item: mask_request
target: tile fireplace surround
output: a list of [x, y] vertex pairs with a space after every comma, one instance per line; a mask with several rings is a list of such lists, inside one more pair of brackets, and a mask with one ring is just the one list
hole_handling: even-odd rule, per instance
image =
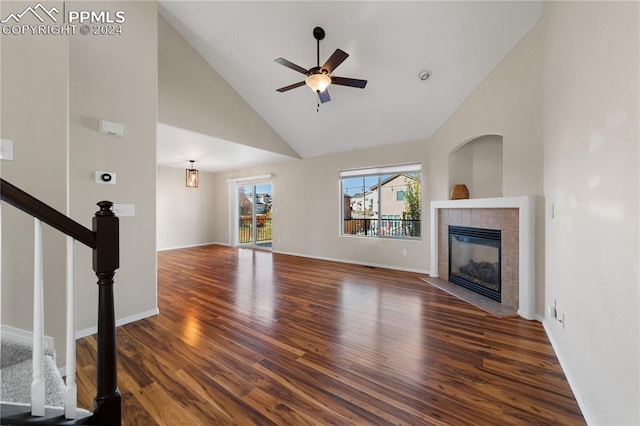
[[[516, 304], [517, 312], [521, 317], [531, 320], [535, 319], [535, 197], [530, 196], [439, 201], [431, 202], [431, 275], [448, 281], [448, 270], [439, 270], [447, 268], [448, 259], [440, 259], [439, 252], [443, 245], [439, 240], [448, 238], [448, 230], [446, 235], [440, 232], [440, 214], [447, 214], [447, 224], [494, 229], [502, 229], [507, 232], [505, 240], [503, 236], [503, 273], [505, 277], [502, 304]], [[504, 262], [506, 256], [517, 253], [518, 274], [513, 271], [505, 271], [510, 261]], [[510, 239], [518, 242], [518, 246], [509, 251], [508, 246]], [[515, 226], [515, 214], [517, 214], [517, 230]], [[509, 231], [514, 231], [510, 237]]]

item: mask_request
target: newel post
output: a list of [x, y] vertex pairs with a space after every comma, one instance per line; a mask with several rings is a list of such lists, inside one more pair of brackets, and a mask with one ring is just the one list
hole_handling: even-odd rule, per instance
[[93, 228], [96, 238], [96, 247], [93, 251], [93, 268], [98, 278], [99, 294], [98, 320], [97, 377], [97, 394], [94, 400], [94, 414], [97, 418], [100, 425], [121, 425], [121, 397], [117, 386], [116, 343], [116, 332], [114, 306], [114, 275], [119, 266], [119, 227], [118, 218], [111, 210], [113, 203], [108, 201], [102, 201], [97, 204], [100, 208], [93, 219]]

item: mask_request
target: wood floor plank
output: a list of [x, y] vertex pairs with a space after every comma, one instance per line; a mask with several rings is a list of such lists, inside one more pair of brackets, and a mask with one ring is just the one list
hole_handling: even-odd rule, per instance
[[[586, 424], [541, 324], [519, 318], [499, 318], [421, 281], [418, 274], [213, 245], [158, 252], [158, 297], [160, 315], [118, 327], [118, 380], [123, 399], [123, 425], [405, 425], [458, 425], [549, 424], [578, 425]], [[79, 404], [90, 408], [95, 392], [95, 336], [77, 340]]]

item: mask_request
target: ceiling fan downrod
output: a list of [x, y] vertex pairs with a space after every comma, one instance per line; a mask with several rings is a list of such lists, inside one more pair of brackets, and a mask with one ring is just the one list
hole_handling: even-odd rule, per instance
[[315, 27], [313, 31], [313, 35], [317, 42], [317, 67], [320, 68], [319, 57], [320, 59], [319, 52], [320, 41], [324, 39], [325, 35], [325, 31], [320, 27]]

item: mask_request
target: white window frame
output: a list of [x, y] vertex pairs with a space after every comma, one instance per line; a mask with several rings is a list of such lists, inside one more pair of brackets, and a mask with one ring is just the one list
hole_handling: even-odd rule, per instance
[[[383, 166], [355, 169], [344, 170], [339, 172], [339, 177], [338, 181], [340, 202], [339, 203], [340, 212], [339, 215], [339, 235], [343, 237], [350, 237], [394, 239], [422, 240], [422, 230], [419, 237], [408, 236], [384, 235], [379, 235], [380, 231], [382, 213], [381, 190], [381, 176], [386, 175], [420, 172], [421, 180], [423, 175], [422, 163], [409, 163], [405, 164]], [[348, 234], [344, 233], [344, 196], [343, 179], [355, 177], [370, 177], [375, 175], [378, 179], [377, 203], [378, 202], [377, 210], [378, 212], [377, 219], [372, 224], [372, 229], [376, 229], [376, 235], [366, 235]], [[421, 205], [421, 212], [420, 216], [422, 221], [423, 213], [422, 215], [423, 205]], [[367, 188], [363, 188], [366, 194]], [[363, 201], [367, 196], [363, 195]]]

